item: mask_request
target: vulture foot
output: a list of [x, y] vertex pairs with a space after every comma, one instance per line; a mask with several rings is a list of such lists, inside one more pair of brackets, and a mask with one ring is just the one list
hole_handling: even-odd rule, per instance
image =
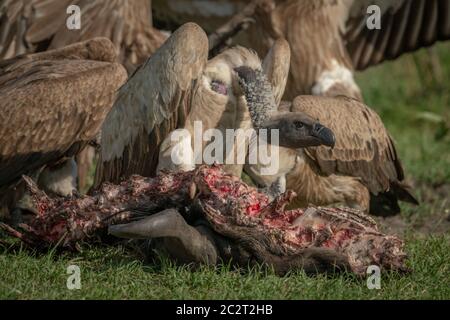
[[78, 169], [74, 158], [70, 158], [65, 161], [58, 164], [58, 165], [51, 167], [45, 167], [39, 176], [38, 185], [45, 191], [49, 194], [53, 194], [64, 197], [72, 196], [77, 190], [77, 173]]

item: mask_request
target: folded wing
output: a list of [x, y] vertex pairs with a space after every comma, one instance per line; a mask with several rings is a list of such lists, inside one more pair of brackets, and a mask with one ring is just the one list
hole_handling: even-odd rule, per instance
[[[0, 187], [7, 186], [20, 178], [22, 174], [28, 174], [46, 164], [57, 162], [63, 157], [74, 155], [97, 134], [104, 119], [111, 108], [115, 97], [116, 91], [126, 80], [126, 71], [120, 64], [82, 58], [90, 52], [90, 57], [101, 56], [107, 49], [106, 39], [96, 39], [72, 46], [66, 50], [72, 53], [64, 58], [64, 54], [58, 50], [36, 55], [27, 55], [1, 62], [0, 93]], [[96, 55], [95, 48], [102, 49]], [[114, 51], [107, 54], [114, 57]], [[108, 48], [113, 48], [111, 43]]]
[[160, 145], [165, 137], [172, 131], [183, 126], [187, 115], [191, 109], [190, 97], [194, 82], [199, 78], [206, 64], [208, 55], [208, 42], [207, 37], [203, 30], [195, 24], [189, 23], [179, 28], [152, 56], [148, 61], [141, 66], [121, 89], [114, 107], [107, 117], [103, 126], [101, 140], [102, 148], [95, 180], [95, 186], [105, 181], [118, 182], [121, 178], [136, 174], [150, 176], [154, 174], [156, 169]]
[[334, 98], [311, 96], [299, 96], [293, 102], [292, 111], [302, 111], [315, 118], [334, 132], [336, 139], [336, 144], [333, 149], [326, 147], [307, 148], [305, 153], [323, 175], [335, 174], [359, 177], [374, 195], [389, 190], [391, 183], [404, 180], [404, 173], [392, 140], [378, 115], [362, 103], [356, 100], [345, 97], [338, 97]]

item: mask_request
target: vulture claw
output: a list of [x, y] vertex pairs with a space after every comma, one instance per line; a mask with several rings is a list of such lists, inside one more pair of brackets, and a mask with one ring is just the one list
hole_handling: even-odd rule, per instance
[[126, 224], [108, 226], [108, 233], [121, 238], [142, 239], [163, 238], [163, 244], [168, 253], [181, 263], [215, 264], [217, 261], [217, 250], [214, 242], [203, 233], [201, 228], [196, 228], [188, 225], [182, 215], [176, 209], [168, 209], [140, 220]]

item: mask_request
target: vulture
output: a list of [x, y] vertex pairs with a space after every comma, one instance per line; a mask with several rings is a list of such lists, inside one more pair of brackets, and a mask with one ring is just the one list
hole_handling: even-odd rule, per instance
[[[0, 60], [12, 57], [19, 54], [36, 52], [59, 48], [74, 43], [87, 40], [96, 37], [106, 37], [112, 41], [116, 49], [119, 61], [131, 72], [148, 58], [166, 39], [166, 35], [153, 27], [152, 17], [151, 0], [58, 0], [0, 0]], [[67, 26], [68, 19], [78, 12], [70, 10], [75, 4], [80, 10], [80, 29], [71, 30]]]
[[[130, 75], [141, 64], [164, 42], [167, 37], [163, 32], [153, 28], [151, 0], [41, 0], [0, 0], [0, 60], [12, 57], [19, 54], [39, 52], [59, 48], [74, 43], [91, 39], [95, 37], [107, 37], [113, 42], [119, 60], [126, 68]], [[85, 189], [87, 182], [87, 176], [95, 155], [95, 148], [87, 147], [77, 156], [78, 172], [78, 183], [80, 189]], [[80, 30], [70, 30], [66, 25], [67, 20], [76, 12], [71, 10], [74, 4], [80, 9]]]
[[[174, 0], [154, 0], [153, 6], [156, 12], [166, 19], [201, 21], [203, 27], [212, 32], [229, 19], [239, 13], [246, 15], [241, 21], [247, 23], [251, 18], [256, 22], [236, 38], [236, 43], [248, 45], [256, 50], [260, 56], [265, 56], [276, 39], [283, 38], [288, 41], [292, 49], [292, 62], [284, 98], [289, 101], [301, 94], [308, 94], [334, 96], [342, 94], [361, 100], [361, 92], [353, 77], [354, 70], [363, 70], [387, 60], [395, 59], [404, 53], [413, 51], [441, 40], [448, 40], [450, 36], [450, 0], [283, 0], [255, 0], [251, 1], [235, 0], [216, 1], [206, 0], [195, 10], [190, 9], [198, 4], [196, 0], [186, 0], [188, 4], [181, 4]], [[222, 28], [232, 37], [235, 33], [230, 29], [239, 30], [239, 22], [231, 19], [228, 28]], [[380, 26], [372, 29], [372, 18], [377, 12], [373, 5], [380, 9]], [[367, 27], [367, 20], [371, 28]]]
[[[404, 181], [404, 172], [393, 141], [378, 115], [368, 107], [356, 99], [345, 96], [330, 97], [318, 96], [298, 96], [290, 102], [283, 102], [278, 106], [275, 98], [270, 99], [264, 86], [254, 84], [266, 82], [280, 98], [288, 76], [290, 49], [287, 40], [279, 39], [268, 54], [272, 56], [270, 77], [266, 78], [264, 74], [256, 70], [237, 68], [237, 72], [247, 100], [253, 124], [258, 127], [258, 118], [267, 118], [271, 114], [281, 114], [285, 117], [291, 113], [302, 112], [331, 129], [335, 137], [333, 148], [318, 146], [299, 149], [280, 147], [279, 173], [272, 175], [261, 174], [262, 164], [247, 164], [245, 170], [257, 183], [263, 186], [271, 185], [282, 176], [287, 180], [286, 188], [296, 192], [297, 196], [293, 203], [294, 207], [306, 207], [311, 204], [318, 205], [327, 205], [339, 203], [379, 215], [391, 215], [399, 212], [398, 200], [417, 204], [417, 200], [411, 195], [408, 185]], [[275, 129], [279, 124], [271, 126]], [[284, 125], [278, 128], [284, 130]]]
[[95, 137], [113, 104], [116, 91], [127, 80], [127, 73], [123, 66], [116, 62], [116, 52], [112, 42], [105, 38], [94, 39], [41, 53], [21, 55], [8, 60], [0, 61], [0, 208], [2, 215], [8, 217], [16, 203], [22, 195], [21, 178], [23, 174], [33, 176], [46, 191], [65, 196], [70, 195], [75, 189], [75, 168], [72, 158]]
[[[106, 181], [117, 183], [133, 174], [152, 176], [159, 170], [192, 170], [205, 160], [203, 151], [213, 142], [224, 146], [228, 145], [227, 140], [218, 141], [205, 137], [204, 133], [211, 129], [216, 129], [223, 133], [222, 138], [228, 139], [230, 129], [242, 129], [251, 128], [251, 124], [246, 100], [238, 83], [238, 78], [234, 69], [242, 67], [253, 69], [261, 69], [261, 62], [256, 54], [242, 47], [230, 48], [208, 61], [208, 39], [204, 31], [196, 24], [187, 23], [174, 32], [168, 40], [142, 65], [119, 91], [114, 106], [106, 118], [101, 131], [101, 150], [95, 178], [95, 187]], [[281, 121], [293, 128], [295, 123], [304, 122], [308, 128], [295, 135], [288, 131], [280, 134], [280, 145], [292, 148], [298, 148], [332, 143], [334, 138], [330, 130], [322, 126], [318, 121], [300, 112], [290, 114], [288, 118], [269, 119], [271, 123], [262, 123], [260, 128], [268, 128], [270, 124], [277, 125]], [[248, 143], [248, 139], [239, 139], [233, 132], [231, 149], [234, 155], [238, 156], [239, 150], [243, 150], [243, 161], [239, 164], [238, 157], [229, 159], [229, 150], [222, 150], [226, 171], [238, 177], [241, 175]], [[200, 133], [196, 128], [196, 122], [202, 125]], [[198, 133], [202, 136], [200, 140], [194, 140]], [[198, 143], [202, 148], [198, 149]]]
[[[208, 41], [205, 33], [197, 24], [187, 23], [175, 31], [166, 41], [145, 63], [140, 66], [118, 93], [115, 104], [105, 120], [101, 130], [101, 148], [95, 176], [94, 188], [106, 181], [117, 183], [133, 174], [152, 176], [159, 170], [167, 169], [176, 170], [187, 170], [194, 169], [194, 156], [191, 146], [195, 120], [202, 121], [203, 131], [212, 128], [219, 128], [223, 131], [227, 128], [235, 128], [246, 125], [247, 119], [239, 119], [237, 109], [245, 110], [244, 101], [234, 95], [231, 73], [232, 68], [244, 63], [253, 66], [258, 62], [256, 55], [242, 48], [231, 49], [208, 61]], [[178, 165], [171, 159], [172, 151], [176, 146], [180, 146], [177, 154], [180, 161]], [[180, 136], [180, 144], [172, 142], [172, 131]], [[230, 167], [229, 171], [239, 175], [242, 168]]]

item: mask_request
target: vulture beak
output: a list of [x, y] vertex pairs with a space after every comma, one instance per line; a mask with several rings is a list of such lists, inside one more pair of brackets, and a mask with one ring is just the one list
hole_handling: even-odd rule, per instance
[[239, 80], [239, 84], [243, 90], [248, 106], [253, 125], [257, 129], [265, 128], [279, 130], [280, 145], [285, 147], [298, 148], [323, 145], [331, 147], [335, 147], [335, 136], [331, 129], [327, 128], [305, 113], [301, 112], [280, 112], [275, 102], [273, 94], [273, 88], [261, 70], [254, 70], [247, 66], [242, 66], [234, 69], [237, 74]]
[[335, 142], [336, 142], [335, 136], [332, 130], [326, 127], [319, 123], [315, 123], [313, 126], [312, 132], [312, 136], [318, 139], [323, 145], [328, 146], [332, 148], [335, 146]]

